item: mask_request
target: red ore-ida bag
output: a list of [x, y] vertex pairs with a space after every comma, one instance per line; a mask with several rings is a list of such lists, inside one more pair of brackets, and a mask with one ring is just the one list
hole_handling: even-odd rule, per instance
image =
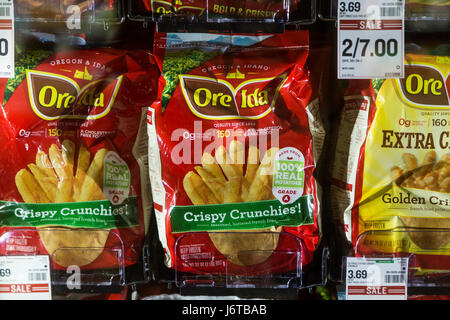
[[306, 266], [311, 262], [321, 237], [319, 192], [315, 174], [317, 160], [321, 152], [324, 131], [318, 115], [319, 103], [312, 90], [309, 72], [305, 66], [309, 49], [307, 32], [289, 32], [281, 34], [251, 36], [236, 34], [185, 34], [157, 33], [155, 39], [155, 57], [162, 73], [158, 97], [148, 111], [149, 161], [150, 176], [157, 224], [167, 266], [182, 272], [227, 274], [258, 274], [291, 271]]
[[[16, 78], [0, 80], [1, 113], [0, 118], [0, 177], [0, 255], [49, 255], [54, 268], [61, 269], [74, 265], [86, 270], [130, 266], [141, 258], [151, 205], [148, 176], [146, 165], [147, 139], [145, 127], [146, 109], [155, 97], [159, 72], [150, 52], [105, 49], [78, 49], [54, 52], [22, 51], [16, 65]], [[33, 65], [24, 65], [28, 61], [33, 61]]]

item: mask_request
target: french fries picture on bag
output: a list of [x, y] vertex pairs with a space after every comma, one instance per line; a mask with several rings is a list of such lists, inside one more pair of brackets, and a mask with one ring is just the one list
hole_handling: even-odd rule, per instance
[[[158, 98], [148, 111], [149, 167], [159, 238], [165, 252], [165, 262], [168, 267], [184, 272], [205, 273], [248, 272], [255, 273], [280, 272], [296, 269], [299, 264], [306, 266], [311, 262], [321, 236], [318, 186], [314, 174], [317, 158], [322, 148], [323, 128], [319, 124], [317, 99], [314, 99], [305, 64], [308, 53], [308, 34], [301, 32], [289, 32], [284, 35], [268, 35], [264, 37], [197, 34], [191, 38], [178, 34], [156, 33], [155, 55], [162, 74], [161, 86]], [[286, 255], [278, 252], [295, 252], [300, 254]]]
[[[103, 200], [107, 199], [102, 190], [103, 180], [103, 162], [108, 149], [100, 149], [94, 156], [91, 163], [91, 153], [83, 146], [77, 151], [74, 142], [64, 139], [61, 150], [56, 144], [52, 144], [48, 152], [40, 151], [36, 154], [36, 163], [30, 163], [16, 174], [15, 179], [17, 189], [26, 203], [58, 203]], [[69, 248], [73, 243], [72, 236], [84, 238], [82, 242], [77, 240], [79, 247], [85, 246], [86, 250], [78, 249], [77, 256], [72, 253], [61, 256], [63, 252], [55, 255], [53, 260], [60, 265], [65, 266], [76, 265], [83, 266], [95, 260], [102, 252], [107, 239], [108, 233], [101, 229], [93, 229], [88, 233], [84, 231], [77, 233], [76, 229], [66, 232], [59, 227], [50, 227], [37, 227], [41, 239], [51, 256], [60, 247]], [[78, 168], [74, 175], [74, 167]], [[76, 160], [74, 154], [78, 155]]]
[[48, 255], [57, 270], [76, 265], [87, 270], [113, 268], [136, 264], [141, 258], [141, 251], [148, 228], [150, 210], [149, 185], [146, 163], [147, 139], [145, 127], [145, 108], [153, 101], [158, 71], [151, 54], [144, 51], [131, 52], [112, 49], [82, 49], [48, 53], [35, 67], [17, 71], [16, 78], [6, 83], [8, 93], [3, 100], [0, 139], [4, 149], [0, 156], [0, 173], [4, 179], [0, 189], [0, 235], [8, 245], [0, 247], [0, 255], [28, 253]]

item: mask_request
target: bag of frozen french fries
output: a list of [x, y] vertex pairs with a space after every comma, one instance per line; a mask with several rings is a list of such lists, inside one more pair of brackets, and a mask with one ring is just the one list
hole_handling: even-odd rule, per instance
[[354, 245], [356, 254], [399, 254], [414, 258], [410, 260], [411, 269], [416, 269], [417, 275], [438, 270], [450, 270], [450, 113], [449, 98], [450, 60], [448, 56], [406, 54], [405, 75], [402, 79], [349, 80], [340, 121], [336, 155], [334, 163], [331, 191], [334, 215], [339, 224], [343, 226], [348, 240]]
[[310, 263], [321, 237], [319, 191], [315, 176], [316, 162], [321, 153], [324, 131], [320, 120], [318, 99], [314, 97], [309, 72], [305, 66], [309, 50], [307, 32], [287, 32], [283, 34], [254, 36], [211, 34], [181, 34], [157, 33], [155, 41], [155, 57], [162, 73], [158, 98], [148, 112], [149, 164], [153, 198], [160, 239], [165, 253], [165, 262], [167, 266], [183, 272], [206, 273], [267, 273], [295, 270]]
[[0, 80], [1, 111], [0, 120], [0, 177], [0, 255], [21, 255], [38, 254], [49, 255], [55, 269], [75, 265], [87, 270], [129, 266], [140, 260], [151, 207], [149, 184], [146, 163], [147, 141], [145, 121], [146, 111], [156, 94], [158, 71], [150, 52], [110, 49], [75, 49], [56, 51], [28, 47], [19, 51], [16, 58], [15, 78]]

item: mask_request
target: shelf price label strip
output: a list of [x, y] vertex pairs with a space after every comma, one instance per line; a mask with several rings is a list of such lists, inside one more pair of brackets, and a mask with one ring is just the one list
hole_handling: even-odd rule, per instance
[[13, 1], [9, 0], [0, 3], [0, 78], [14, 78], [14, 12]]
[[50, 265], [49, 256], [45, 255], [35, 255], [33, 256], [0, 256], [0, 300], [51, 300], [52, 296], [51, 289]]
[[339, 0], [338, 7], [338, 79], [400, 78], [404, 76], [404, 0], [387, 2], [383, 0], [369, 0], [361, 1]]
[[346, 300], [407, 300], [407, 282], [408, 258], [360, 258], [348, 257], [346, 263]]

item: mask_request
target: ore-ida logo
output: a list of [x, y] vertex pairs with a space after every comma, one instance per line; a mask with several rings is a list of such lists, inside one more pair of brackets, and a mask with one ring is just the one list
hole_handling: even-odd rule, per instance
[[231, 119], [258, 119], [262, 118], [271, 112], [278, 98], [280, 89], [287, 79], [285, 75], [281, 75], [276, 77], [255, 79], [249, 80], [242, 82], [235, 88], [230, 82], [220, 79], [189, 75], [180, 75], [180, 82], [183, 95], [191, 111], [197, 116], [204, 119], [220, 120]]
[[415, 64], [416, 65], [410, 65], [405, 67], [405, 78], [397, 80], [399, 91], [402, 97], [406, 102], [414, 107], [425, 108], [449, 108], [449, 102], [448, 89], [443, 74], [437, 69], [431, 66]]
[[26, 76], [30, 102], [32, 108], [36, 115], [45, 120], [54, 120], [63, 118], [68, 119], [98, 119], [107, 115], [113, 105], [122, 81], [122, 76], [115, 78], [107, 78], [91, 81], [86, 85], [81, 87], [72, 79], [58, 74], [54, 74], [35, 70], [28, 70]]

